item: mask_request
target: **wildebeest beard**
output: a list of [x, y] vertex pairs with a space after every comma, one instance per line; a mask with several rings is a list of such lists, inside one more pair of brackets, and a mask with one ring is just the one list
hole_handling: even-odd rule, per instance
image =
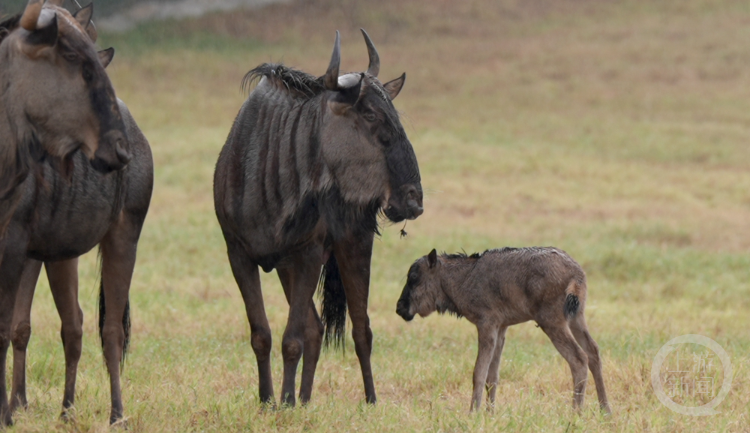
[[381, 212], [381, 198], [375, 198], [364, 206], [354, 206], [350, 203], [345, 202], [338, 188], [334, 187], [320, 194], [310, 193], [301, 199], [298, 207], [293, 215], [287, 219], [283, 227], [283, 235], [287, 242], [293, 243], [311, 232], [321, 217], [325, 218], [329, 234], [335, 239], [341, 238], [349, 231], [380, 234], [379, 230], [378, 217]]

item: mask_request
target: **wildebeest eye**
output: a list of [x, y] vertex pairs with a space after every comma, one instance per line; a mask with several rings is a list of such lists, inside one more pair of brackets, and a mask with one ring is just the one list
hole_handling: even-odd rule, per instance
[[62, 56], [65, 59], [70, 62], [75, 62], [79, 60], [79, 56], [77, 54], [70, 52], [66, 53], [63, 53]]
[[370, 122], [374, 122], [377, 118], [376, 114], [374, 112], [370, 111], [366, 111], [362, 113], [362, 115], [365, 119], [366, 120]]

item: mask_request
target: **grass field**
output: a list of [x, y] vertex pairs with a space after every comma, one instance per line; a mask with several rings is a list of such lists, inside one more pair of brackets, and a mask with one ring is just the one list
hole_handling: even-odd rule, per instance
[[[123, 35], [102, 35], [100, 46], [116, 46], [117, 55], [109, 70], [119, 97], [125, 100], [153, 146], [157, 183], [143, 234], [131, 293], [133, 328], [132, 348], [124, 370], [123, 395], [130, 432], [337, 431], [750, 431], [750, 135], [750, 6], [746, 2], [699, 0], [547, 1], [381, 1], [331, 0], [205, 17], [185, 22], [151, 25]], [[419, 159], [425, 191], [425, 215], [407, 225], [408, 237], [399, 239], [400, 226], [386, 225], [374, 249], [370, 310], [374, 340], [373, 364], [379, 404], [366, 406], [359, 367], [350, 337], [345, 353], [330, 351], [321, 356], [312, 401], [306, 408], [261, 412], [257, 396], [257, 372], [242, 301], [229, 268], [212, 201], [212, 177], [215, 160], [244, 97], [239, 84], [245, 72], [263, 61], [281, 61], [319, 75], [326, 71], [335, 30], [342, 30], [343, 70], [363, 70], [368, 58], [358, 28], [365, 26], [380, 50], [383, 80], [408, 72], [406, 86], [396, 102]], [[570, 408], [572, 385], [569, 369], [544, 334], [531, 323], [510, 328], [501, 366], [497, 406], [493, 412], [468, 413], [472, 372], [477, 346], [474, 326], [464, 320], [435, 315], [406, 324], [394, 311], [410, 263], [431, 249], [470, 252], [503, 246], [554, 245], [567, 251], [582, 264], [589, 277], [588, 323], [601, 351], [613, 416], [599, 414], [592, 380], [580, 415]], [[93, 252], [82, 259], [80, 300], [86, 317], [75, 422], [59, 422], [64, 370], [57, 314], [43, 275], [33, 312], [33, 333], [29, 351], [29, 410], [16, 414], [12, 432], [107, 431], [109, 388], [96, 333], [96, 260]], [[695, 417], [670, 412], [655, 396], [650, 379], [653, 358], [666, 341], [683, 334], [700, 334], [714, 339], [729, 353], [734, 373], [731, 391], [713, 416]], [[262, 276], [265, 300], [274, 335], [273, 368], [277, 397], [281, 379], [280, 343], [288, 309], [275, 273]]]

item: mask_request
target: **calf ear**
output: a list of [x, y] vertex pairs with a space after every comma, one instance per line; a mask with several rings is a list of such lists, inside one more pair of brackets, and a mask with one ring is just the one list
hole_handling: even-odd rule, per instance
[[401, 77], [395, 79], [384, 84], [384, 88], [388, 93], [391, 99], [392, 100], [396, 98], [400, 92], [405, 82], [406, 75], [404, 72]]
[[432, 268], [436, 266], [437, 262], [437, 253], [435, 249], [433, 249], [428, 255], [428, 263], [430, 268]]
[[114, 48], [110, 47], [110, 48], [98, 52], [98, 56], [101, 63], [104, 68], [108, 68], [107, 67], [113, 59], [115, 52]]

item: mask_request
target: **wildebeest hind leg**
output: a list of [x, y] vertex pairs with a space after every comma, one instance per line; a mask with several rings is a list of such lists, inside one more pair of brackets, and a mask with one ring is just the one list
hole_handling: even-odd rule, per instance
[[120, 382], [120, 368], [125, 353], [126, 331], [124, 324], [125, 315], [129, 299], [129, 290], [136, 257], [137, 242], [140, 232], [140, 226], [131, 222], [124, 211], [117, 222], [113, 225], [100, 243], [100, 249], [102, 260], [101, 284], [104, 298], [104, 323], [100, 330], [105, 360], [110, 379], [111, 397], [111, 404], [110, 423], [113, 424], [123, 419], [123, 407]]
[[251, 345], [256, 357], [259, 379], [259, 397], [262, 404], [275, 405], [275, 401], [272, 381], [270, 355], [272, 346], [272, 337], [264, 306], [260, 280], [258, 266], [250, 260], [245, 250], [240, 244], [227, 241], [227, 248], [228, 255], [233, 274], [241, 292], [251, 330]]
[[588, 362], [589, 368], [592, 373], [594, 379], [600, 406], [606, 413], [611, 413], [607, 397], [602, 374], [602, 369], [598, 346], [589, 333], [584, 316], [580, 314], [573, 319], [569, 321], [570, 328], [576, 340], [586, 353], [588, 357]]
[[[310, 400], [313, 386], [315, 373], [320, 354], [324, 329], [323, 325], [315, 307], [314, 303], [311, 299], [305, 332], [302, 377], [299, 396], [300, 401], [303, 405]], [[286, 269], [279, 269], [277, 272], [281, 281], [288, 303], [290, 302], [290, 294], [293, 283], [291, 272]]]
[[371, 259], [374, 233], [359, 233], [334, 244], [334, 252], [338, 265], [345, 291], [347, 304], [352, 322], [352, 334], [355, 345], [355, 350], [359, 360], [363, 378], [366, 399], [368, 403], [375, 404], [377, 399], [374, 385], [371, 364], [372, 340], [373, 336], [367, 311], [369, 291]]
[[63, 408], [62, 417], [67, 416], [67, 410], [74, 406], [75, 398], [75, 392], [77, 369], [82, 350], [82, 336], [83, 314], [78, 302], [78, 258], [69, 260], [53, 262], [46, 262], [45, 266], [51, 290], [61, 321], [61, 338], [63, 343], [66, 363], [64, 396], [62, 404]]
[[282, 354], [284, 362], [284, 375], [282, 385], [282, 403], [293, 407], [296, 403], [295, 394], [295, 384], [296, 370], [303, 353], [307, 353], [305, 348], [306, 328], [308, 323], [309, 311], [320, 273], [322, 246], [315, 244], [307, 250], [292, 257], [288, 265], [278, 272], [288, 274], [287, 281], [292, 286], [288, 288], [290, 308], [287, 324], [282, 341]]
[[505, 337], [507, 327], [503, 327], [499, 329], [496, 340], [494, 353], [489, 368], [486, 381], [488, 410], [495, 406], [494, 405], [496, 392], [499, 379], [499, 370], [502, 353], [504, 347]]
[[13, 377], [10, 407], [11, 413], [20, 407], [27, 407], [26, 388], [26, 374], [25, 376], [27, 346], [31, 335], [31, 328], [30, 317], [33, 298], [42, 263], [32, 259], [26, 259], [16, 299], [13, 317], [11, 338], [14, 352]]
[[587, 356], [583, 350], [577, 343], [570, 330], [565, 319], [560, 318], [560, 321], [553, 324], [547, 323], [537, 322], [550, 339], [556, 348], [569, 364], [573, 379], [574, 389], [574, 397], [573, 401], [574, 407], [579, 408], [582, 406], [584, 400], [587, 377], [588, 373], [587, 366]]

